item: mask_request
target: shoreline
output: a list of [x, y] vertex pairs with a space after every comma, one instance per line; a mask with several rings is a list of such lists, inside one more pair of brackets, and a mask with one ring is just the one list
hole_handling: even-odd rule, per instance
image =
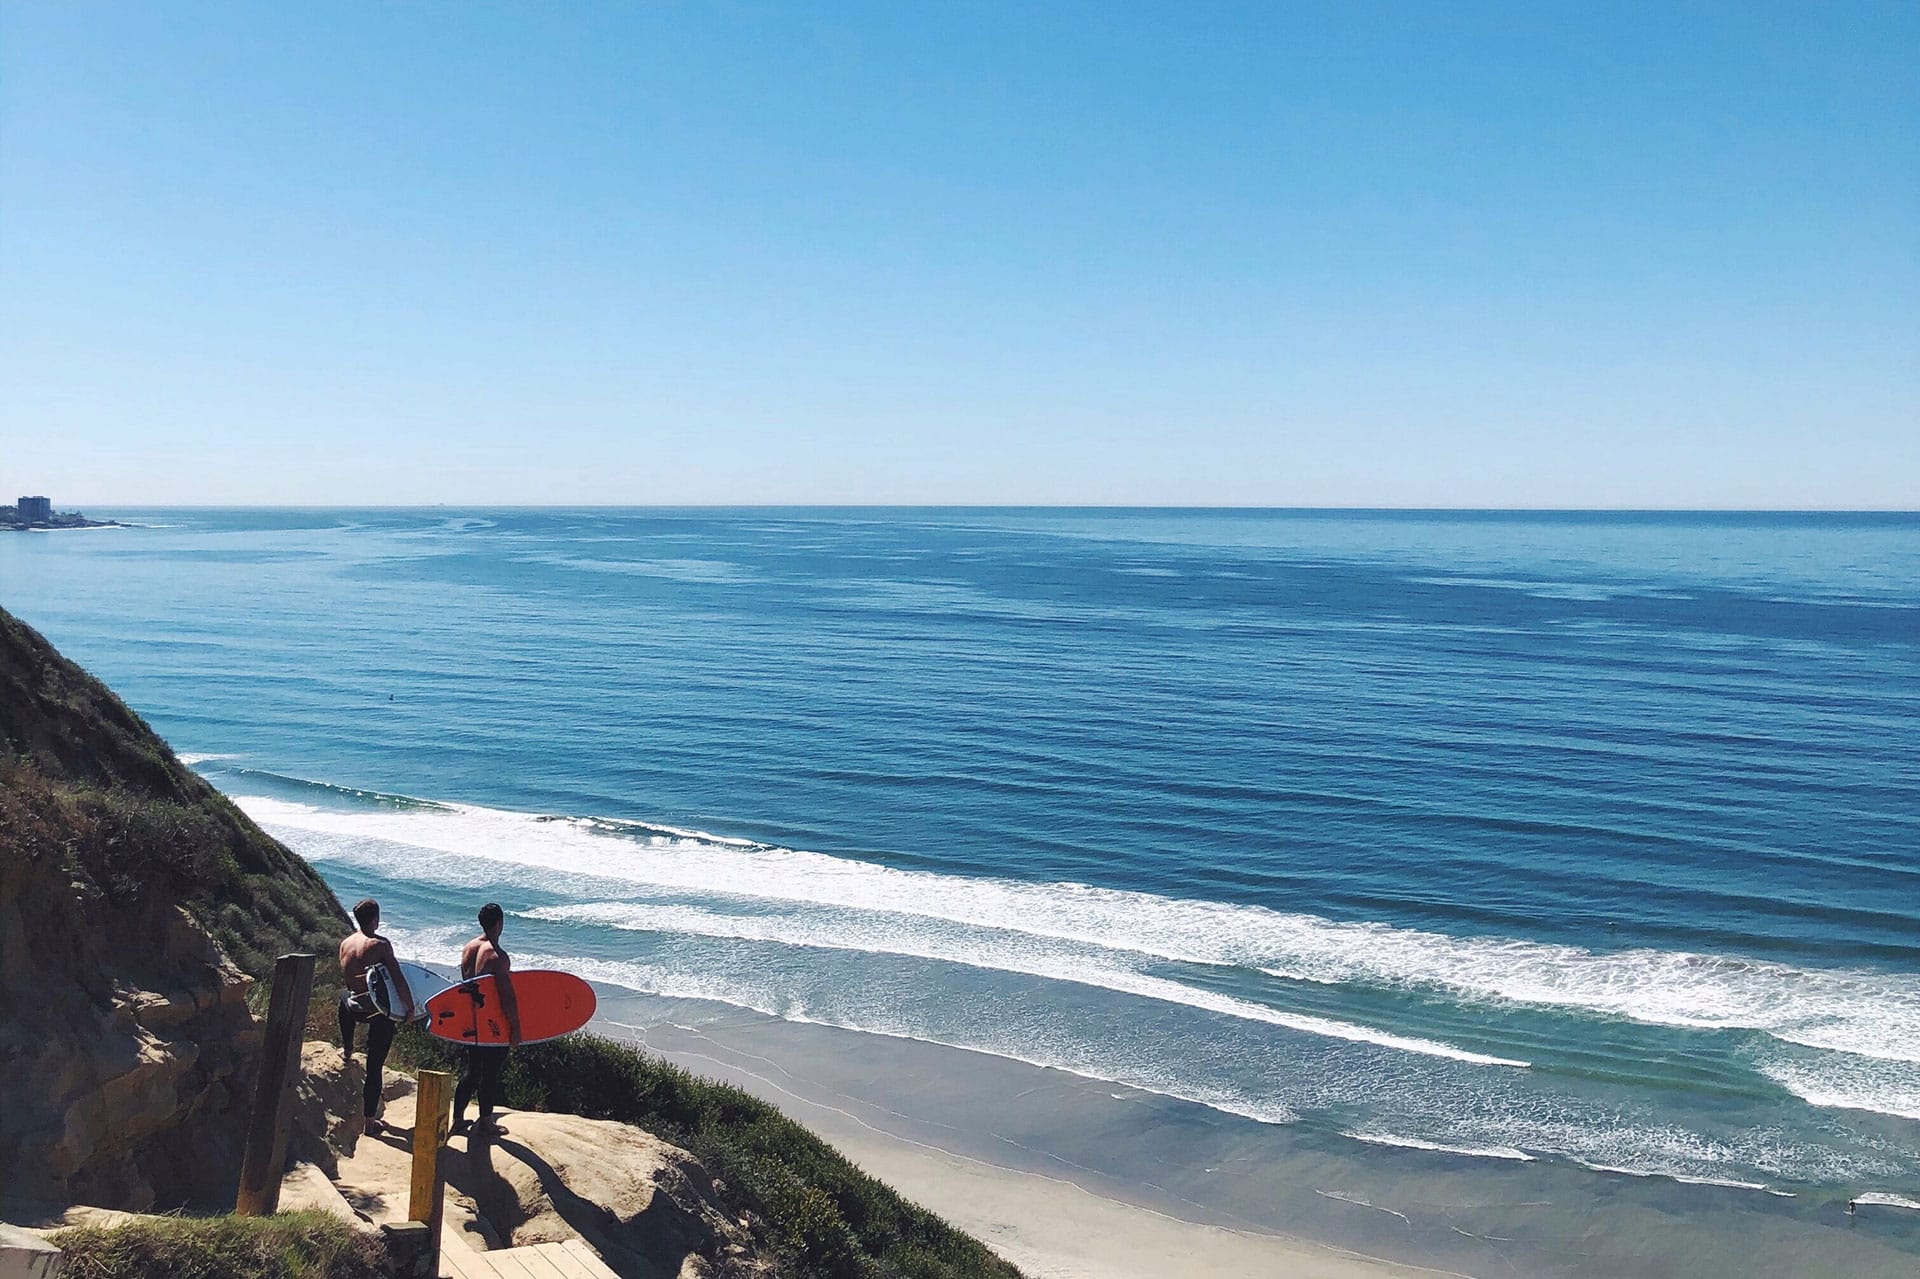
[[1194, 1221], [1157, 1207], [1091, 1189], [1076, 1180], [963, 1153], [880, 1126], [862, 1117], [852, 1105], [835, 1105], [791, 1087], [793, 1076], [774, 1061], [757, 1073], [740, 1062], [686, 1047], [663, 1048], [644, 1033], [634, 1038], [631, 1024], [596, 1020], [592, 1028], [646, 1048], [696, 1073], [716, 1075], [774, 1104], [870, 1174], [980, 1240], [1034, 1279], [1130, 1279], [1177, 1274], [1202, 1279], [1230, 1279], [1251, 1274], [1280, 1273], [1309, 1279], [1473, 1279], [1461, 1272], [1392, 1261], [1290, 1235]]
[[1232, 1116], [1204, 1106], [969, 1050], [780, 1019], [723, 1005], [601, 987], [601, 1009], [589, 1029], [648, 1050], [700, 1075], [732, 1083], [778, 1106], [872, 1174], [989, 1245], [1037, 1279], [1138, 1279], [1169, 1274], [1217, 1277], [1278, 1272], [1327, 1279], [1551, 1273], [1571, 1277], [1661, 1276], [1734, 1279], [1825, 1273], [1908, 1279], [1920, 1261], [1920, 1214], [1889, 1207], [1848, 1217], [1841, 1202], [1605, 1173], [1547, 1160], [1520, 1161], [1388, 1145]]
[[817, 1117], [818, 1107], [808, 1107], [807, 1126], [868, 1172], [980, 1240], [1035, 1279], [1111, 1279], [1174, 1274], [1209, 1279], [1282, 1272], [1303, 1279], [1353, 1279], [1428, 1276], [1468, 1279], [1459, 1272], [1395, 1263], [1290, 1236], [1197, 1223], [1172, 1214], [1095, 1193], [1071, 1180], [1015, 1170], [881, 1132], [850, 1115], [848, 1124], [827, 1124]]

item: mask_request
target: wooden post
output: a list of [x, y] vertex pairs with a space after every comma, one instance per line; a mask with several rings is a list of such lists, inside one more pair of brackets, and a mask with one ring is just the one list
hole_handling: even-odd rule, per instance
[[451, 1072], [422, 1070], [418, 1074], [415, 1121], [412, 1141], [413, 1155], [408, 1218], [427, 1225], [433, 1274], [439, 1275], [440, 1240], [443, 1218], [443, 1190], [439, 1157], [450, 1131], [454, 1080]]
[[293, 1080], [297, 1070], [313, 979], [315, 957], [311, 954], [288, 954], [277, 958], [261, 1059], [252, 1109], [250, 1113], [235, 1212], [240, 1216], [267, 1215], [277, 1210], [284, 1161]]

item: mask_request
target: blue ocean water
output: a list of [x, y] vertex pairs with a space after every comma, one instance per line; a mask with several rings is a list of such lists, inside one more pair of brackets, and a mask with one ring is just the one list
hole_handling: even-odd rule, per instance
[[1381, 1141], [1802, 1192], [1811, 1187], [1920, 1201], [1920, 516], [950, 510], [121, 511], [138, 529], [0, 536], [0, 601], [96, 672], [268, 828], [315, 861], [344, 898], [379, 896], [402, 944], [430, 961], [452, 953], [482, 899], [505, 903], [516, 953], [635, 989], [999, 1053], [1265, 1120]]

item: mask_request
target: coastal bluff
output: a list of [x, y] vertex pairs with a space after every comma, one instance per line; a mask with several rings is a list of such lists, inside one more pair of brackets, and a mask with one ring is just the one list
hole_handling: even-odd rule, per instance
[[0, 1108], [0, 1158], [7, 1199], [145, 1209], [229, 1203], [259, 1039], [247, 995], [279, 951], [330, 946], [341, 910], [317, 872], [266, 835], [190, 769], [117, 696], [8, 613], [0, 610], [0, 1077], [7, 1079], [7, 1104]]

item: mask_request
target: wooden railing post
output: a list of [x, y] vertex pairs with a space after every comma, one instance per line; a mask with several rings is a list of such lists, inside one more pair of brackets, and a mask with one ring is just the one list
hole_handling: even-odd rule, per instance
[[315, 957], [311, 954], [287, 954], [276, 961], [261, 1059], [247, 1131], [235, 1213], [242, 1216], [267, 1215], [277, 1210], [286, 1146], [287, 1126], [313, 980]]
[[415, 1121], [412, 1140], [413, 1156], [408, 1218], [427, 1225], [433, 1274], [439, 1275], [440, 1240], [443, 1218], [443, 1189], [439, 1158], [450, 1131], [454, 1081], [451, 1072], [422, 1070], [418, 1074]]

